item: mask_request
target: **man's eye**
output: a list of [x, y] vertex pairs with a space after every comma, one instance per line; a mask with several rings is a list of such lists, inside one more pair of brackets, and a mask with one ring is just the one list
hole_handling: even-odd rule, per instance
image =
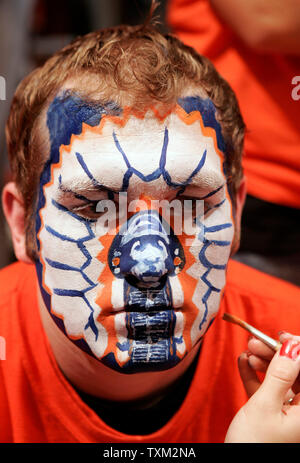
[[97, 219], [105, 212], [98, 212], [97, 209], [97, 205], [99, 201], [91, 201], [91, 202], [81, 205], [72, 207], [71, 211], [81, 217], [88, 219]]
[[[101, 200], [94, 200], [96, 201], [91, 201], [85, 204], [74, 206], [69, 210], [75, 214], [88, 220], [95, 220], [99, 219], [102, 215], [108, 213], [108, 209], [106, 206], [102, 207], [98, 207]], [[113, 213], [118, 214], [118, 203], [114, 202], [114, 207], [109, 209], [110, 213]]]

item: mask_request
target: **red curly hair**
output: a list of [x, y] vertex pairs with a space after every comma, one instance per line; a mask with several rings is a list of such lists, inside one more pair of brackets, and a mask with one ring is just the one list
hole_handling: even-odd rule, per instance
[[170, 34], [163, 34], [147, 20], [142, 26], [120, 26], [93, 32], [77, 38], [73, 42], [56, 53], [41, 67], [36, 69], [21, 82], [15, 93], [6, 127], [6, 133], [9, 159], [13, 178], [24, 200], [27, 253], [31, 258], [35, 258], [34, 219], [39, 179], [49, 151], [45, 147], [45, 129], [41, 128], [42, 116], [51, 100], [67, 81], [71, 79], [76, 89], [82, 92], [86, 98], [101, 94], [101, 100], [114, 98], [118, 104], [130, 103], [141, 108], [154, 103], [175, 104], [178, 98], [182, 97], [187, 88], [191, 88], [209, 97], [215, 105], [226, 147], [226, 156], [228, 183], [234, 199], [242, 177], [241, 159], [243, 150], [244, 124], [235, 94], [224, 79], [217, 72], [211, 62]]

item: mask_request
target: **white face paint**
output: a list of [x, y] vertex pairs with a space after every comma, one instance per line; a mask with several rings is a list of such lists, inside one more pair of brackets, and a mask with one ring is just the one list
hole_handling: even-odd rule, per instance
[[[119, 115], [99, 117], [99, 121], [90, 118], [79, 130], [75, 123], [66, 122], [67, 128], [58, 123], [64, 117], [58, 97], [48, 110], [48, 125], [52, 141], [51, 162], [45, 169], [41, 179], [41, 189], [37, 223], [38, 238], [40, 246], [40, 263], [37, 267], [44, 300], [53, 318], [69, 338], [108, 366], [125, 372], [146, 371], [170, 368], [179, 362], [202, 337], [218, 311], [234, 230], [231, 214], [231, 203], [223, 171], [223, 155], [218, 146], [218, 137], [215, 129], [204, 125], [199, 109], [187, 114], [179, 104], [170, 115], [158, 119], [150, 109], [142, 117], [129, 110]], [[124, 233], [109, 234], [95, 211], [98, 201], [112, 198], [117, 206], [119, 191], [127, 192], [128, 201], [146, 199], [146, 205], [151, 200], [166, 200], [205, 199], [205, 216], [196, 217], [197, 231], [196, 236], [175, 236], [173, 232], [166, 234], [161, 217], [151, 208], [131, 216]], [[161, 229], [155, 228], [154, 223], [160, 223]], [[88, 118], [81, 115], [83, 122]]]
[[[130, 254], [130, 256], [133, 260], [137, 262], [131, 269], [132, 274], [139, 280], [142, 282], [148, 282], [155, 283], [160, 280], [161, 276], [165, 275], [168, 271], [165, 264], [165, 261], [168, 255], [165, 245], [162, 241], [158, 241], [159, 248], [149, 243], [140, 251], [138, 248], [142, 246], [140, 241], [135, 241], [135, 243], [132, 247]], [[153, 268], [153, 272], [158, 275], [152, 276], [143, 276], [148, 269], [150, 264]]]

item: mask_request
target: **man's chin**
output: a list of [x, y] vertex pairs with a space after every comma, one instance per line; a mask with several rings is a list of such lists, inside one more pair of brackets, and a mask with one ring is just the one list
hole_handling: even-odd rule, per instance
[[116, 361], [114, 355], [111, 353], [101, 359], [101, 363], [102, 363], [109, 368], [114, 370], [120, 373], [126, 374], [130, 374], [156, 372], [168, 370], [174, 367], [180, 363], [183, 359], [176, 356], [168, 359], [159, 360], [159, 359], [152, 360], [150, 359], [146, 361], [143, 359], [139, 360], [135, 360], [129, 359], [125, 364], [121, 365]]

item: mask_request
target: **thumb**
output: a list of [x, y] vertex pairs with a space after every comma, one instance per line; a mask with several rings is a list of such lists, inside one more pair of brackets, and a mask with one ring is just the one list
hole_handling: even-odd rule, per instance
[[260, 399], [263, 400], [265, 406], [267, 405], [269, 409], [273, 409], [275, 411], [281, 410], [287, 393], [295, 381], [300, 371], [300, 342], [297, 340], [289, 339], [283, 343], [281, 349], [276, 354], [271, 361], [264, 380], [261, 387], [256, 394], [258, 394]]

